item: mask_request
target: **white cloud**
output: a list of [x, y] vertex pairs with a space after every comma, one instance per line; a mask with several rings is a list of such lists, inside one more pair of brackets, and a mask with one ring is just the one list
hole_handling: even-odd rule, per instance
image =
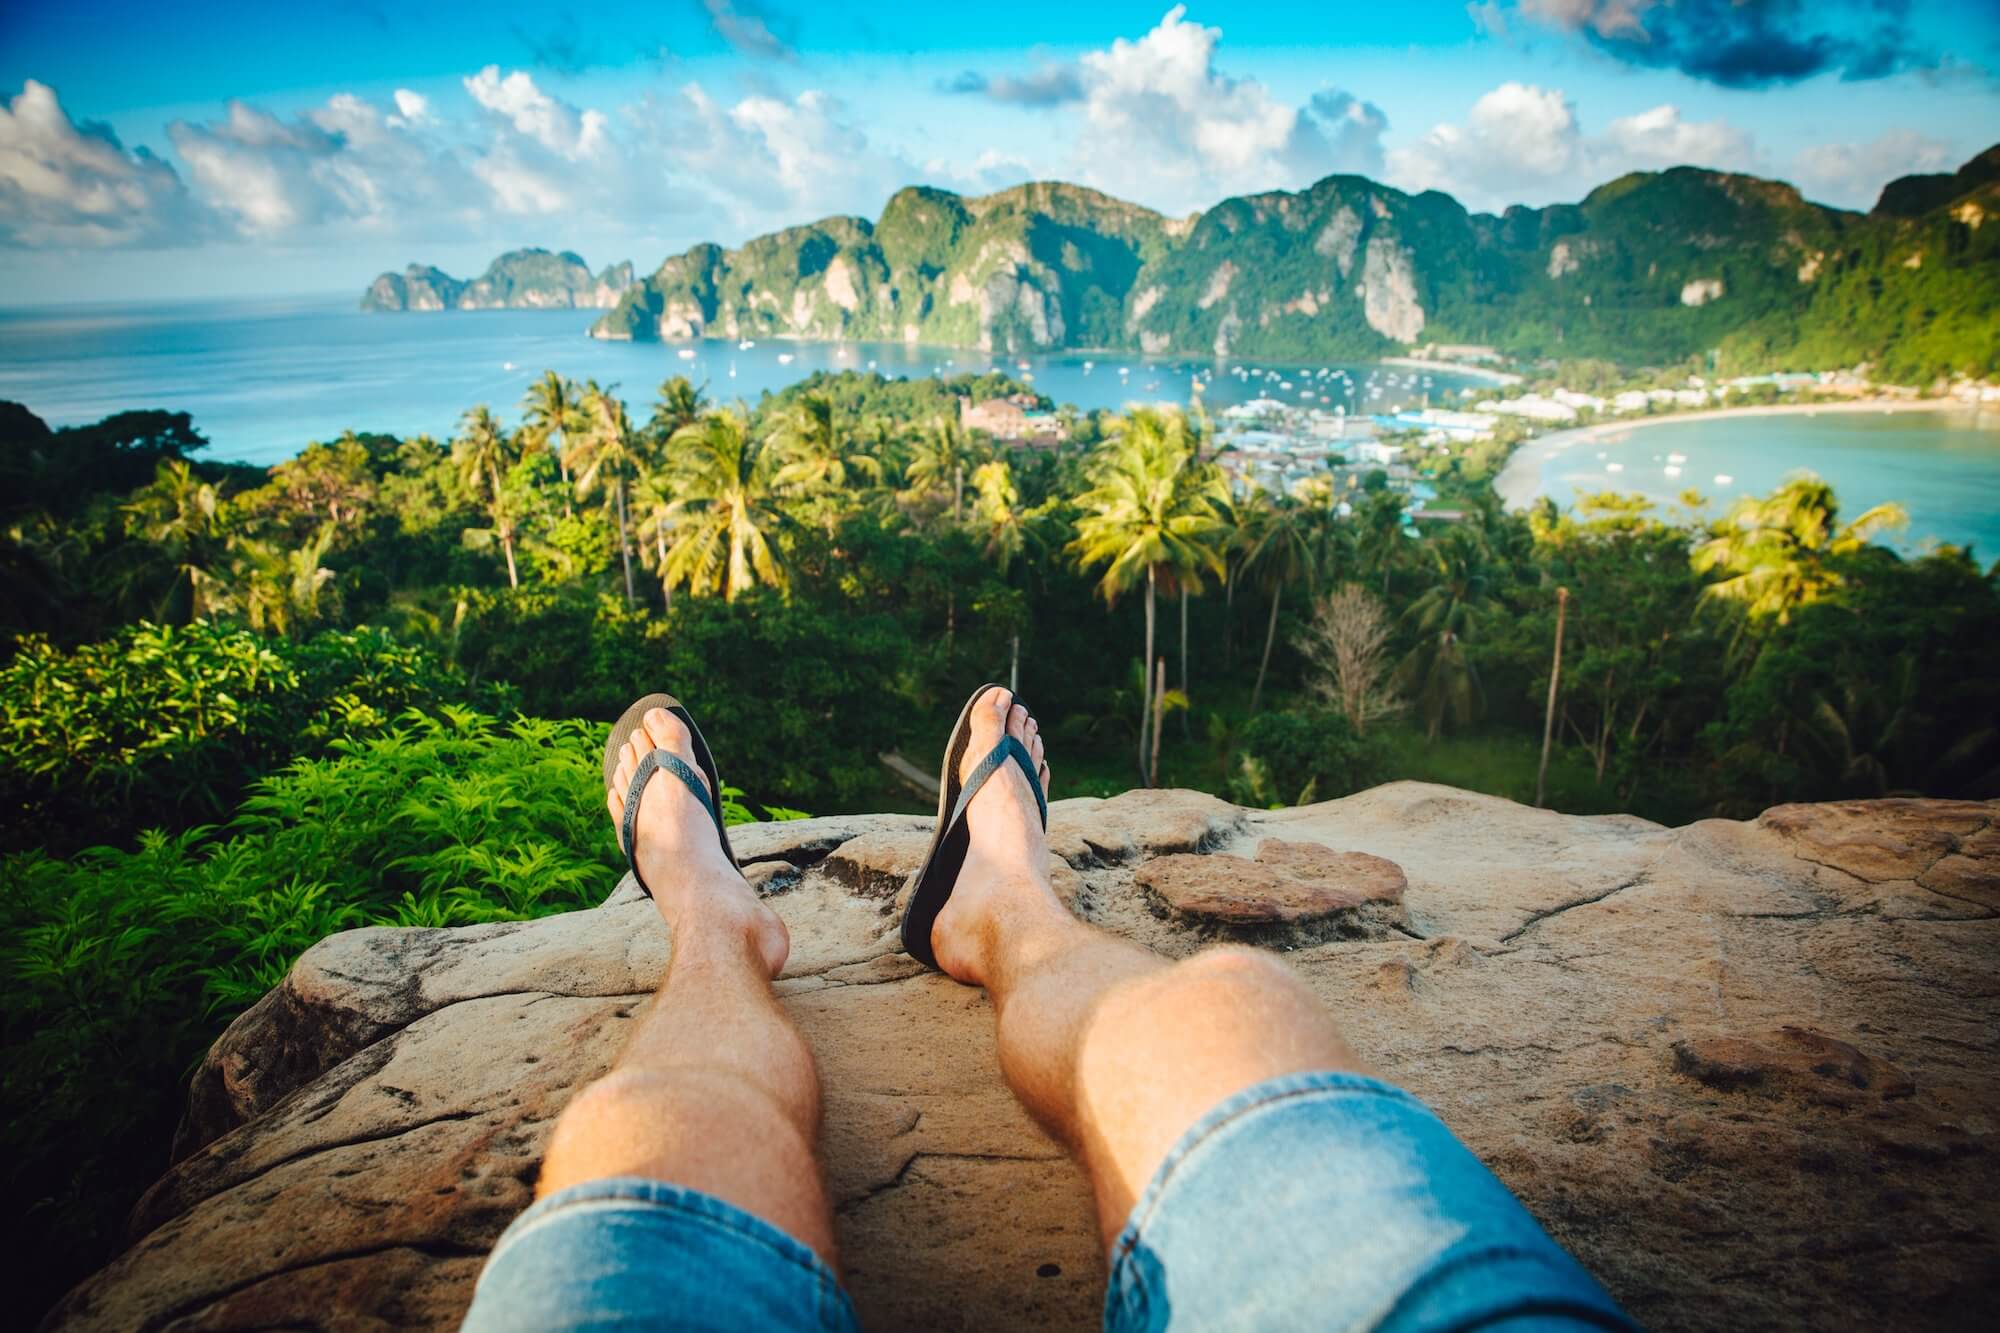
[[394, 91], [393, 98], [397, 107], [400, 119], [406, 124], [413, 126], [424, 124], [431, 118], [429, 98], [412, 90], [399, 88]]
[[1325, 93], [1303, 109], [1278, 100], [1258, 80], [1233, 78], [1216, 69], [1215, 54], [1222, 31], [1185, 21], [1185, 6], [1176, 6], [1139, 40], [1118, 39], [1107, 49], [1085, 53], [1078, 62], [1083, 130], [1076, 143], [1075, 172], [1088, 183], [1173, 210], [1208, 206], [1224, 195], [1300, 186], [1335, 170], [1377, 170], [1381, 162], [1380, 136], [1387, 123], [1380, 110], [1343, 93]]
[[831, 213], [875, 214], [891, 193], [917, 175], [913, 164], [874, 147], [863, 132], [850, 123], [840, 102], [821, 91], [808, 90], [789, 100], [759, 93], [726, 106], [716, 101], [699, 83], [691, 83], [682, 88], [680, 99], [639, 120], [647, 136], [641, 152], [717, 208], [735, 229], [769, 230]]
[[1595, 155], [1602, 159], [1620, 159], [1625, 170], [1641, 165], [1661, 167], [1692, 165], [1738, 170], [1753, 165], [1756, 155], [1751, 134], [1722, 120], [1692, 123], [1681, 119], [1679, 109], [1668, 103], [1612, 122]]
[[375, 228], [394, 228], [426, 214], [439, 221], [459, 215], [476, 197], [465, 188], [470, 183], [455, 156], [413, 132], [405, 118], [387, 115], [374, 104], [344, 92], [289, 122], [241, 101], [230, 102], [224, 120], [213, 123], [173, 122], [167, 131], [203, 202], [249, 236], [272, 236], [322, 224], [349, 222]]
[[488, 65], [475, 75], [463, 79], [463, 86], [479, 105], [510, 124], [515, 131], [570, 162], [600, 156], [609, 146], [608, 119], [602, 111], [578, 109], [542, 91], [527, 72], [518, 70], [502, 78], [498, 66]]
[[1793, 177], [1808, 197], [1846, 207], [1865, 209], [1872, 206], [1886, 183], [1907, 174], [1949, 172], [1959, 164], [1949, 144], [1910, 129], [1894, 129], [1866, 143], [1837, 143], [1812, 146], [1799, 153], [1793, 163]]
[[1415, 145], [1389, 153], [1388, 164], [1390, 182], [1410, 191], [1435, 189], [1450, 193], [1469, 205], [1478, 207], [1524, 184], [1545, 185], [1570, 178], [1583, 151], [1574, 105], [1559, 91], [1510, 81], [1491, 90], [1474, 102], [1463, 125], [1445, 123], [1435, 126]]
[[1452, 194], [1471, 209], [1496, 210], [1515, 203], [1537, 204], [1578, 198], [1593, 187], [1626, 172], [1689, 164], [1729, 170], [1754, 170], [1760, 163], [1752, 134], [1724, 121], [1689, 122], [1670, 104], [1611, 121], [1602, 135], [1587, 134], [1571, 101], [1562, 91], [1509, 81], [1476, 99], [1462, 124], [1440, 123], [1415, 143], [1388, 154], [1388, 181], [1407, 190], [1437, 189]]
[[28, 79], [20, 93], [0, 109], [0, 244], [32, 248], [93, 247], [167, 243], [188, 238], [201, 230], [199, 215], [175, 169], [142, 147], [127, 151], [108, 126], [73, 122], [51, 87]]

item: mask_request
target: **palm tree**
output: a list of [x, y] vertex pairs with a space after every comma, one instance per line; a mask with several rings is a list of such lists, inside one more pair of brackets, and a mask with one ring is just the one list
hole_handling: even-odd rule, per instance
[[1416, 644], [1399, 665], [1393, 684], [1399, 691], [1417, 699], [1425, 714], [1427, 739], [1435, 740], [1447, 715], [1459, 725], [1471, 721], [1479, 708], [1480, 684], [1463, 645], [1473, 633], [1490, 599], [1484, 552], [1478, 534], [1460, 526], [1426, 545], [1426, 553], [1434, 565], [1438, 580], [1412, 603], [1403, 614], [1419, 634]]
[[234, 570], [240, 586], [236, 597], [252, 629], [291, 637], [322, 617], [322, 594], [336, 575], [321, 563], [335, 538], [338, 526], [329, 520], [302, 546], [289, 550], [268, 542], [243, 539], [237, 543], [239, 557]]
[[878, 483], [884, 474], [880, 460], [865, 453], [846, 453], [846, 443], [836, 423], [834, 403], [825, 393], [806, 393], [782, 415], [770, 442], [780, 464], [773, 481], [779, 488], [811, 493], [843, 490], [855, 478]]
[[[1120, 434], [1100, 447], [1091, 464], [1090, 487], [1075, 501], [1082, 514], [1070, 547], [1083, 569], [1106, 566], [1097, 588], [1108, 604], [1136, 585], [1143, 574], [1147, 591], [1144, 648], [1149, 681], [1154, 652], [1156, 586], [1164, 573], [1198, 590], [1202, 572], [1222, 573], [1219, 536], [1224, 526], [1219, 513], [1228, 500], [1218, 471], [1197, 461], [1183, 416], [1140, 408], [1129, 415]], [[1139, 759], [1142, 776], [1146, 767], [1148, 714], [1141, 713]]]
[[665, 442], [681, 429], [698, 421], [706, 408], [703, 390], [695, 387], [685, 376], [676, 375], [667, 379], [659, 386], [655, 407], [647, 426], [648, 433], [657, 441]]
[[1260, 492], [1255, 503], [1259, 511], [1244, 558], [1244, 572], [1258, 579], [1271, 601], [1265, 641], [1251, 701], [1251, 714], [1258, 712], [1271, 654], [1282, 596], [1286, 587], [1303, 579], [1311, 589], [1316, 575], [1314, 511], [1290, 499], [1272, 500]]
[[1693, 552], [1692, 565], [1698, 573], [1720, 572], [1728, 576], [1704, 589], [1704, 598], [1735, 603], [1744, 609], [1753, 623], [1774, 620], [1780, 626], [1788, 624], [1793, 612], [1839, 588], [1844, 580], [1830, 562], [1860, 552], [1877, 533], [1907, 524], [1907, 514], [1898, 504], [1877, 505], [1843, 528], [1838, 525], [1838, 503], [1830, 485], [1810, 474], [1789, 481], [1765, 498], [1746, 497], [1732, 508], [1719, 532]]
[[[984, 542], [984, 553], [994, 561], [1004, 581], [1012, 564], [1030, 542], [1040, 543], [1041, 511], [1020, 509], [1020, 496], [1007, 463], [998, 459], [982, 464], [973, 474], [974, 489], [973, 526]], [[1018, 629], [1011, 637], [1009, 690], [1017, 691], [1020, 638]]]
[[494, 523], [492, 533], [502, 545], [511, 589], [519, 586], [514, 549], [514, 519], [504, 497], [501, 473], [513, 465], [515, 451], [513, 442], [484, 404], [468, 411], [462, 418], [461, 433], [452, 446], [452, 461], [465, 488], [482, 501]]
[[524, 401], [525, 423], [538, 438], [547, 443], [558, 463], [559, 473], [566, 493], [569, 487], [568, 449], [570, 432], [582, 423], [581, 396], [575, 384], [550, 369], [531, 386]]
[[165, 597], [169, 600], [184, 578], [188, 586], [190, 619], [202, 619], [227, 609], [230, 599], [221, 568], [225, 545], [220, 498], [214, 486], [196, 477], [187, 461], [162, 460], [153, 481], [136, 493], [124, 507], [126, 530], [153, 545], [176, 572]]
[[640, 476], [633, 489], [633, 508], [638, 520], [635, 531], [642, 546], [642, 564], [646, 562], [644, 543], [650, 542], [653, 554], [652, 567], [661, 582], [664, 611], [672, 612], [672, 586], [668, 578], [668, 548], [675, 525], [673, 506], [673, 485], [669, 471], [656, 469]]
[[1362, 564], [1372, 572], [1379, 573], [1382, 580], [1381, 594], [1386, 601], [1389, 595], [1390, 575], [1408, 548], [1408, 540], [1404, 533], [1404, 499], [1399, 493], [1384, 491], [1371, 496], [1358, 510], [1359, 523], [1355, 543]]
[[980, 461], [981, 453], [956, 420], [941, 415], [933, 419], [929, 427], [916, 442], [905, 478], [911, 489], [926, 492], [950, 488], [952, 496], [952, 518], [955, 523], [962, 520], [964, 482], [968, 469]]
[[643, 465], [643, 441], [631, 425], [624, 402], [590, 380], [582, 400], [582, 413], [588, 424], [587, 432], [574, 442], [580, 470], [575, 479], [576, 494], [582, 499], [599, 490], [604, 491], [606, 506], [614, 510], [623, 567], [625, 595], [628, 606], [635, 600], [627, 509], [628, 485]]
[[675, 497], [665, 512], [673, 533], [666, 558], [667, 582], [686, 586], [693, 596], [721, 594], [730, 600], [762, 583], [787, 591], [789, 580], [771, 539], [785, 520], [775, 500], [775, 454], [750, 436], [748, 425], [740, 411], [722, 410], [678, 431], [672, 443], [676, 454], [673, 476]]

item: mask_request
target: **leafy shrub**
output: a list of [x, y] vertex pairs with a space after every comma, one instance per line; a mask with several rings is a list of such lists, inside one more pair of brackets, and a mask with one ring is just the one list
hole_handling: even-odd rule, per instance
[[[528, 918], [596, 904], [609, 893], [624, 865], [604, 809], [599, 762], [605, 727], [521, 718], [508, 723], [448, 707], [435, 716], [409, 712], [373, 737], [333, 739], [324, 758], [298, 760], [255, 787], [226, 827], [144, 833], [133, 850], [99, 846], [64, 860], [36, 850], [0, 862], [0, 1045], [0, 1099], [5, 1105], [3, 1188], [26, 1215], [10, 1232], [40, 1238], [29, 1268], [72, 1280], [117, 1247], [118, 1218], [161, 1168], [189, 1067], [226, 1023], [277, 983], [300, 952], [331, 932], [367, 925], [430, 926]], [[730, 822], [753, 818], [739, 791], [724, 789]]]
[[1239, 731], [1236, 769], [1229, 781], [1231, 798], [1244, 805], [1299, 804], [1346, 795], [1377, 782], [1385, 765], [1379, 741], [1356, 735], [1344, 715], [1331, 708], [1263, 713], [1253, 718]]
[[512, 695], [494, 687], [476, 690], [421, 649], [397, 642], [383, 631], [324, 632], [300, 644], [264, 637], [246, 629], [199, 621], [181, 627], [135, 623], [103, 641], [64, 651], [40, 636], [24, 637], [0, 672], [0, 809], [5, 818], [4, 851], [34, 844], [59, 853], [97, 842], [126, 843], [141, 828], [213, 821], [227, 813], [248, 782], [295, 756], [322, 754], [334, 739], [378, 734], [402, 710], [476, 701], [503, 708]]
[[534, 715], [611, 718], [639, 694], [664, 689], [687, 701], [723, 761], [725, 777], [757, 792], [828, 812], [873, 792], [880, 781], [877, 756], [908, 720], [916, 653], [909, 635], [892, 614], [788, 603], [772, 592], [757, 592], [733, 602], [679, 597], [668, 617], [626, 608], [614, 597], [581, 597], [525, 587], [517, 592], [470, 594], [457, 659], [475, 679], [502, 678], [519, 689], [523, 708]]

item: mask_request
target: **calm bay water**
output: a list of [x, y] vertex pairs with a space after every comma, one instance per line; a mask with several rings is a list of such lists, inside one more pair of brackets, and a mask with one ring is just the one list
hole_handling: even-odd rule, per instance
[[[746, 351], [725, 340], [695, 343], [689, 360], [673, 345], [597, 341], [584, 335], [596, 312], [560, 310], [366, 314], [347, 298], [0, 311], [0, 397], [20, 401], [54, 425], [84, 424], [125, 408], [156, 407], [190, 411], [217, 458], [270, 463], [350, 429], [447, 437], [466, 408], [483, 402], [509, 423], [517, 420], [525, 389], [546, 369], [614, 385], [642, 419], [661, 380], [684, 373], [717, 401], [755, 400], [819, 370], [869, 370], [910, 377], [1005, 369], [1057, 400], [1088, 408], [1122, 408], [1132, 401], [1185, 403], [1193, 373], [1212, 370], [1205, 362], [1149, 360], [1111, 353], [992, 358], [971, 350], [861, 343], [821, 344], [765, 339]], [[1369, 407], [1384, 412], [1475, 383], [1447, 373], [1433, 373], [1431, 385], [1403, 369], [1381, 372], [1385, 390]], [[1203, 394], [1212, 409], [1257, 395], [1262, 382], [1215, 374]]]
[[[448, 437], [464, 409], [482, 402], [513, 423], [526, 387], [545, 369], [615, 385], [642, 417], [661, 379], [685, 373], [718, 401], [750, 400], [821, 370], [868, 370], [913, 377], [1005, 368], [1055, 399], [1085, 408], [1121, 408], [1134, 401], [1185, 403], [1193, 374], [1207, 375], [1204, 399], [1214, 409], [1263, 393], [1298, 400], [1269, 381], [1218, 373], [1207, 362], [1151, 360], [1110, 353], [995, 358], [966, 350], [863, 343], [701, 342], [687, 360], [675, 345], [602, 342], [584, 336], [594, 311], [519, 311], [365, 314], [348, 297], [136, 306], [88, 306], [0, 311], [0, 397], [21, 401], [54, 425], [84, 424], [129, 407], [189, 410], [218, 458], [270, 463], [350, 429]], [[2000, 414], [1900, 412], [1890, 415], [1829, 413], [1660, 423], [1563, 449], [1540, 464], [1538, 488], [1567, 504], [1579, 490], [1641, 491], [1666, 503], [1691, 486], [1718, 506], [1741, 494], [1763, 493], [1803, 468], [1832, 481], [1848, 514], [1891, 499], [1910, 510], [1913, 523], [1897, 544], [1917, 550], [1939, 542], [1970, 544], [1989, 559], [2000, 554]], [[1435, 372], [1429, 385], [1405, 368], [1376, 371], [1383, 393], [1366, 410], [1387, 411], [1431, 397], [1436, 402], [1477, 381]], [[1275, 367], [1305, 389], [1304, 365]], [[1351, 367], [1358, 384], [1370, 371]]]
[[1669, 421], [1631, 430], [1608, 426], [1550, 456], [1541, 466], [1540, 491], [1566, 506], [1579, 491], [1638, 492], [1670, 505], [1688, 488], [1710, 500], [1705, 512], [1717, 512], [1739, 496], [1765, 494], [1799, 471], [1812, 471], [1831, 483], [1848, 518], [1884, 501], [1900, 503], [1911, 515], [1908, 529], [1882, 539], [1906, 551], [1921, 551], [1942, 543], [1971, 546], [1984, 561], [2000, 555], [2000, 411], [1821, 412]]

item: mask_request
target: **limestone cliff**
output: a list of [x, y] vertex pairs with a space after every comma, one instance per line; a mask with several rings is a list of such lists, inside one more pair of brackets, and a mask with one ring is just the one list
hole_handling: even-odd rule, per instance
[[[2000, 803], [1898, 800], [1775, 808], [1754, 822], [1709, 821], [1674, 830], [1629, 817], [1573, 818], [1436, 786], [1402, 782], [1335, 802], [1264, 813], [1184, 791], [1058, 801], [1051, 808], [1051, 868], [1060, 891], [1083, 917], [1174, 957], [1226, 938], [1284, 951], [1380, 1073], [1420, 1094], [1649, 1328], [1974, 1325], [1990, 1319], [2000, 1267]], [[666, 965], [670, 946], [653, 908], [626, 883], [599, 908], [517, 925], [349, 932], [324, 940], [220, 1039], [196, 1074], [174, 1165], [134, 1210], [132, 1250], [70, 1294], [50, 1318], [62, 1328], [453, 1327], [491, 1242], [529, 1199], [549, 1127], [570, 1095], [606, 1069]], [[897, 897], [926, 844], [925, 819], [866, 815], [743, 827], [733, 834], [753, 881], [788, 922], [795, 948], [778, 991], [817, 1049], [827, 1099], [824, 1142], [846, 1279], [870, 1328], [1096, 1328], [1104, 1267], [1082, 1178], [1008, 1095], [995, 1063], [985, 996], [920, 969], [896, 948]]]
[[434, 267], [411, 265], [402, 274], [384, 273], [374, 280], [362, 298], [362, 309], [374, 311], [424, 311], [449, 309], [554, 308], [609, 308], [615, 306], [635, 281], [631, 261], [611, 265], [595, 277], [578, 254], [531, 248], [507, 252], [495, 259], [482, 276], [468, 282], [455, 279]]
[[1685, 167], [1621, 176], [1576, 203], [1476, 215], [1439, 191], [1412, 195], [1358, 176], [1330, 176], [1305, 189], [1233, 198], [1180, 221], [1081, 187], [1042, 183], [975, 198], [927, 187], [899, 191], [876, 220], [840, 216], [759, 237], [733, 250], [704, 244], [667, 260], [592, 327], [602, 338], [777, 337], [911, 341], [1016, 353], [1055, 348], [1129, 349], [1159, 355], [1272, 359], [1374, 357], [1423, 341], [1491, 344], [1520, 357], [1598, 356], [1659, 365], [1717, 349], [1730, 367], [1871, 362], [1907, 374], [1957, 358], [1954, 368], [1977, 374], [1987, 345], [1931, 323], [1928, 311], [1963, 307], [1965, 329], [2000, 318], [2000, 231], [1978, 225], [2000, 211], [2000, 150], [1991, 150], [1957, 174], [1896, 182], [1869, 216], [1814, 204], [1783, 182]]

